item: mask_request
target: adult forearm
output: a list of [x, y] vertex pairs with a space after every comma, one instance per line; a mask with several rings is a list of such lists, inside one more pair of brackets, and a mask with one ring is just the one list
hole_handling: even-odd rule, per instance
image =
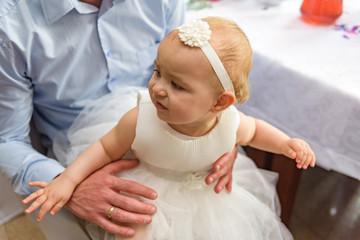
[[28, 187], [28, 182], [33, 181], [44, 181], [48, 182], [65, 169], [58, 162], [39, 153], [31, 147], [30, 143], [15, 141], [8, 141], [6, 142], [0, 143], [0, 167], [1, 171], [11, 182], [16, 193], [22, 195], [27, 195], [35, 190]]

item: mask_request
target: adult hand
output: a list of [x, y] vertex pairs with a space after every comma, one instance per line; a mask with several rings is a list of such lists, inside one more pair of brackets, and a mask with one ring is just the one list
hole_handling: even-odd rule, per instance
[[[114, 222], [124, 223], [147, 224], [152, 221], [152, 216], [156, 211], [156, 207], [151, 204], [142, 202], [130, 197], [119, 194], [120, 190], [127, 194], [139, 195], [149, 199], [156, 199], [157, 193], [153, 190], [138, 183], [122, 179], [114, 175], [124, 170], [132, 168], [138, 165], [139, 160], [120, 160], [107, 165], [93, 173], [86, 179], [78, 185], [69, 201], [65, 206], [68, 209], [77, 216], [98, 225], [108, 232], [127, 237], [135, 235], [134, 229], [116, 224]], [[114, 208], [111, 212], [111, 219], [108, 218], [109, 211], [114, 205]]]
[[218, 180], [217, 184], [215, 185], [214, 192], [219, 193], [225, 188], [228, 193], [230, 193], [232, 188], [232, 172], [234, 163], [237, 156], [237, 147], [236, 145], [232, 151], [233, 152], [226, 153], [219, 158], [213, 165], [213, 171], [206, 177], [205, 181], [208, 185]]

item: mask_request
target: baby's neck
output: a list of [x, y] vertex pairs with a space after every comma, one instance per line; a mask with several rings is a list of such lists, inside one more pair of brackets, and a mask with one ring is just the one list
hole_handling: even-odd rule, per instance
[[174, 124], [168, 123], [169, 126], [173, 129], [180, 133], [188, 136], [197, 137], [202, 136], [206, 134], [212, 130], [216, 125], [218, 121], [218, 117], [216, 114], [215, 116], [208, 120], [203, 122], [194, 123], [181, 125], [182, 124]]

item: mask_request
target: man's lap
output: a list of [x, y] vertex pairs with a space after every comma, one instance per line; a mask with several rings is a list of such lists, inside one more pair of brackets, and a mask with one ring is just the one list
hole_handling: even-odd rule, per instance
[[88, 236], [83, 229], [80, 223], [79, 224], [79, 219], [75, 216], [69, 211], [64, 208], [57, 213], [53, 216], [46, 214], [41, 222], [36, 222], [37, 210], [28, 216], [41, 230], [45, 236], [49, 240], [62, 240], [66, 239], [73, 240], [71, 239], [82, 240], [89, 240]]

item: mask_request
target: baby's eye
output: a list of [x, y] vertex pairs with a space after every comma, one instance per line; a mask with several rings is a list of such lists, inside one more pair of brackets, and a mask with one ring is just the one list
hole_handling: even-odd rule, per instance
[[182, 87], [173, 81], [171, 81], [171, 83], [173, 87], [173, 88], [178, 89], [184, 89]]
[[159, 78], [160, 76], [161, 78], [161, 74], [159, 70], [155, 68], [153, 70]]

